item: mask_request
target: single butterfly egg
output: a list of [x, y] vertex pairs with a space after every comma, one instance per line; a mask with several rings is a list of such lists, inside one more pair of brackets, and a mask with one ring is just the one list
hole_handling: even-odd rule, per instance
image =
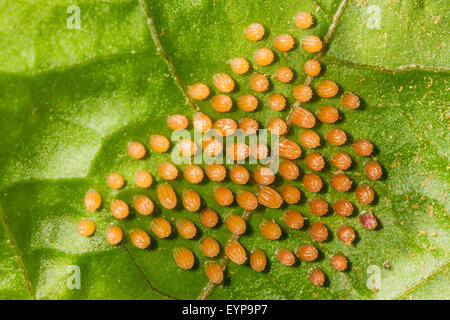
[[78, 232], [81, 236], [85, 237], [89, 237], [90, 236], [94, 233], [96, 228], [94, 223], [92, 220], [86, 219], [82, 219], [79, 223], [77, 227]]
[[321, 108], [320, 108], [317, 114], [318, 119], [321, 121], [325, 123], [330, 124], [334, 123], [339, 120], [339, 114], [337, 109], [331, 106], [325, 106]]
[[266, 256], [263, 250], [259, 249], [256, 249], [251, 253], [250, 258], [250, 264], [253, 269], [257, 272], [261, 272], [266, 269], [267, 260]]
[[258, 100], [255, 96], [250, 94], [245, 94], [247, 95], [243, 95], [238, 98], [237, 104], [240, 109], [246, 112], [253, 112], [258, 106]]
[[153, 213], [154, 207], [153, 201], [151, 199], [144, 195], [135, 195], [133, 199], [133, 206], [137, 212], [143, 215], [149, 215]]
[[357, 109], [360, 105], [360, 101], [359, 97], [352, 92], [345, 92], [341, 97], [341, 101], [342, 105], [348, 109], [352, 110]]
[[247, 169], [241, 165], [235, 165], [230, 169], [229, 173], [230, 179], [234, 182], [238, 184], [243, 185], [247, 183], [250, 177], [250, 175]]
[[84, 199], [84, 203], [85, 207], [88, 211], [93, 211], [97, 210], [100, 206], [102, 201], [101, 196], [99, 192], [93, 189], [91, 189], [86, 192]]
[[246, 28], [245, 33], [248, 40], [253, 41], [257, 41], [262, 39], [264, 35], [265, 31], [263, 26], [261, 24], [257, 23], [252, 23], [254, 24], [251, 24]]
[[316, 88], [316, 92], [320, 97], [325, 98], [329, 98], [334, 97], [338, 93], [339, 89], [338, 85], [333, 81], [329, 80], [324, 80], [320, 82]]
[[241, 75], [247, 73], [249, 69], [249, 63], [245, 58], [239, 57], [237, 58], [235, 58], [230, 61], [231, 70], [235, 73]]
[[271, 188], [267, 186], [263, 186], [260, 191], [258, 195], [258, 202], [262, 205], [268, 207], [268, 208], [277, 209], [282, 205], [283, 201], [282, 197], [281, 196], [278, 192]]
[[185, 157], [191, 157], [195, 155], [197, 153], [198, 149], [197, 144], [193, 141], [189, 139], [184, 139], [180, 141], [179, 141], [177, 145], [180, 154]]
[[243, 209], [251, 211], [256, 209], [258, 205], [258, 201], [256, 196], [252, 193], [248, 191], [244, 190], [243, 190], [239, 192], [238, 193], [236, 197], [236, 201], [240, 207], [244, 208]]
[[323, 46], [321, 39], [319, 37], [311, 35], [312, 36], [308, 36], [305, 38], [304, 39], [302, 43], [303, 47], [307, 52], [311, 53], [315, 53], [321, 51]]
[[307, 102], [312, 99], [313, 93], [313, 92], [310, 86], [301, 84], [295, 87], [293, 92], [294, 98], [298, 101], [302, 103]]
[[321, 190], [323, 186], [323, 182], [321, 178], [321, 177], [316, 174], [312, 173], [308, 173], [303, 176], [302, 181], [305, 187], [308, 191], [316, 193], [320, 191]]
[[120, 243], [122, 241], [123, 237], [123, 233], [121, 228], [117, 226], [113, 225], [112, 225], [108, 227], [108, 228], [105, 236], [108, 243], [112, 245], [116, 245]]
[[219, 119], [214, 122], [213, 127], [215, 129], [223, 136], [228, 136], [234, 133], [237, 129], [237, 123], [233, 120], [229, 118], [222, 118], [224, 119]]
[[205, 237], [207, 238], [203, 238], [200, 242], [200, 248], [203, 254], [208, 257], [215, 257], [219, 254], [220, 250], [220, 248], [219, 244], [214, 238], [210, 237]]
[[268, 90], [269, 88], [269, 82], [268, 78], [265, 75], [257, 73], [255, 74], [253, 74], [250, 78], [250, 85], [252, 89], [258, 92], [264, 92]]
[[266, 239], [273, 240], [278, 240], [281, 236], [282, 232], [281, 229], [277, 223], [271, 221], [267, 221], [263, 223], [262, 223], [259, 228], [261, 233]]
[[189, 182], [193, 184], [197, 184], [201, 182], [202, 181], [204, 176], [203, 170], [200, 166], [193, 164], [189, 164], [191, 165], [186, 166], [183, 171], [184, 178]]
[[309, 276], [310, 282], [317, 286], [323, 286], [326, 277], [325, 276], [324, 272], [320, 269], [319, 268], [311, 271], [310, 271]]
[[277, 36], [274, 41], [274, 44], [277, 49], [284, 52], [291, 50], [294, 46], [295, 42], [293, 37], [291, 35], [287, 34], [282, 34], [278, 36]]
[[336, 128], [331, 128], [327, 133], [326, 138], [329, 143], [336, 146], [340, 146], [344, 144], [347, 140], [347, 138], [346, 134], [343, 130]]
[[332, 163], [337, 169], [344, 170], [348, 169], [351, 166], [352, 162], [351, 158], [347, 153], [343, 152], [337, 152], [332, 156], [331, 161]]
[[229, 214], [225, 219], [225, 224], [228, 230], [232, 233], [236, 235], [240, 235], [246, 232], [246, 223], [244, 219], [240, 216], [235, 214]]
[[282, 264], [286, 266], [293, 266], [295, 263], [295, 258], [294, 254], [290, 251], [286, 249], [282, 248], [277, 250], [277, 260]]
[[229, 96], [222, 94], [221, 94], [214, 96], [211, 100], [211, 104], [214, 110], [218, 112], [224, 113], [230, 111], [232, 107], [233, 103], [231, 98]]
[[117, 189], [115, 190], [122, 188], [124, 184], [124, 179], [122, 175], [118, 173], [112, 173], [108, 176], [107, 180], [107, 184], [113, 189]]
[[361, 156], [369, 156], [371, 155], [373, 151], [373, 147], [372, 143], [365, 139], [359, 139], [352, 145], [353, 151], [357, 154]]
[[308, 29], [313, 23], [313, 18], [310, 13], [304, 12], [300, 12], [294, 17], [295, 25], [299, 28], [304, 29]]
[[233, 91], [234, 87], [235, 86], [234, 81], [228, 74], [224, 73], [219, 73], [215, 75], [214, 75], [213, 79], [215, 85], [218, 90], [223, 92], [226, 93]]
[[301, 193], [299, 189], [293, 185], [291, 184], [286, 184], [284, 185], [283, 185], [280, 191], [281, 194], [284, 201], [289, 204], [294, 204], [299, 202], [301, 198]]
[[195, 212], [198, 211], [201, 205], [201, 200], [199, 194], [194, 190], [190, 189], [183, 191], [182, 198], [182, 202], [185, 209], [191, 212]]
[[223, 282], [224, 274], [223, 276], [223, 271], [221, 267], [217, 262], [211, 261], [207, 261], [205, 264], [205, 272], [209, 279], [212, 283], [219, 284]]
[[259, 166], [254, 170], [253, 175], [253, 179], [258, 183], [261, 185], [269, 185], [274, 182], [275, 178], [275, 175], [271, 169], [267, 167]]
[[238, 142], [238, 143], [231, 144], [226, 147], [226, 156], [231, 159], [237, 161], [241, 161], [249, 157], [250, 153], [250, 149], [249, 146], [244, 143], [242, 143]]
[[200, 220], [203, 225], [208, 228], [212, 228], [216, 226], [218, 222], [219, 219], [217, 213], [212, 210], [208, 208], [204, 209], [203, 209], [200, 214]]
[[351, 245], [354, 240], [355, 240], [356, 236], [355, 231], [352, 227], [348, 226], [342, 226], [337, 229], [337, 236], [339, 239], [340, 240], [347, 245]]
[[283, 215], [283, 219], [287, 226], [293, 229], [300, 229], [303, 227], [304, 223], [304, 217], [297, 211], [292, 209], [288, 209]]
[[321, 242], [327, 240], [328, 236], [328, 232], [327, 228], [324, 224], [320, 223], [312, 223], [308, 229], [308, 232], [311, 238], [314, 240]]
[[277, 135], [283, 135], [287, 133], [288, 128], [286, 123], [283, 119], [275, 117], [275, 118], [270, 118], [267, 124], [267, 128], [272, 134]]
[[175, 130], [179, 130], [186, 129], [188, 126], [189, 122], [186, 116], [179, 114], [174, 114], [168, 118], [167, 123], [170, 129]]
[[304, 68], [304, 70], [307, 75], [313, 77], [314, 77], [320, 74], [321, 70], [321, 66], [319, 62], [316, 60], [309, 60], [305, 63]]
[[365, 204], [369, 204], [373, 202], [375, 198], [375, 193], [373, 189], [369, 186], [365, 184], [362, 184], [357, 187], [355, 191], [356, 196], [361, 203]]
[[157, 186], [157, 191], [156, 189], [158, 199], [161, 205], [165, 208], [170, 210], [171, 209], [175, 208], [177, 204], [177, 199], [176, 195], [172, 186], [167, 183], [163, 183], [163, 184]]
[[185, 247], [179, 247], [175, 249], [174, 248], [173, 255], [176, 265], [182, 269], [189, 270], [193, 268], [195, 260], [194, 255], [191, 250]]
[[192, 221], [185, 219], [181, 219], [183, 220], [178, 221], [176, 225], [178, 233], [182, 238], [186, 239], [190, 239], [194, 238], [197, 232], [197, 231], [196, 227]]
[[259, 129], [259, 125], [257, 121], [255, 119], [247, 117], [248, 118], [242, 118], [238, 123], [238, 127], [247, 135], [251, 135], [256, 134], [256, 133]]
[[324, 168], [325, 164], [325, 162], [324, 157], [320, 154], [316, 152], [315, 152], [308, 154], [305, 158], [305, 163], [307, 167], [314, 171], [320, 171]]
[[254, 55], [254, 59], [257, 64], [261, 66], [266, 66], [270, 65], [273, 61], [274, 59], [274, 55], [272, 51], [268, 48], [262, 48], [255, 51]]
[[139, 228], [135, 228], [137, 229], [132, 229], [129, 236], [132, 244], [136, 247], [140, 249], [145, 249], [150, 245], [151, 241], [150, 237], [147, 232]]
[[317, 216], [321, 216], [325, 215], [328, 211], [328, 203], [324, 200], [320, 198], [312, 198], [308, 203], [309, 211], [310, 209], [311, 213]]
[[283, 177], [288, 180], [293, 180], [297, 179], [300, 173], [299, 170], [298, 166], [293, 162], [289, 160], [282, 160], [279, 165], [279, 174]]
[[312, 245], [310, 244], [306, 244], [301, 246], [297, 249], [297, 255], [300, 260], [304, 261], [311, 262], [317, 259], [319, 254], [318, 250]]
[[210, 180], [219, 182], [224, 180], [226, 176], [226, 168], [221, 164], [216, 163], [212, 163], [207, 165], [206, 164], [205, 170], [206, 174]]
[[152, 135], [150, 139], [150, 144], [153, 150], [157, 152], [162, 153], [166, 152], [169, 148], [170, 147], [170, 143], [169, 139], [162, 135]]
[[304, 108], [300, 107], [295, 107], [293, 110], [291, 117], [292, 122], [298, 126], [302, 127], [303, 128], [313, 128], [315, 125], [316, 121], [314, 116], [311, 112]]
[[242, 246], [237, 240], [233, 240], [226, 245], [225, 249], [225, 253], [228, 258], [233, 262], [240, 265], [241, 264], [245, 263], [246, 259], [247, 261], [247, 256], [245, 250]]
[[234, 200], [234, 196], [230, 189], [224, 186], [219, 186], [214, 189], [214, 198], [217, 203], [222, 206], [227, 206], [231, 205]]
[[173, 164], [168, 162], [165, 162], [161, 164], [158, 170], [158, 173], [162, 179], [167, 180], [175, 180], [178, 175], [178, 171], [177, 167]]
[[298, 159], [301, 155], [302, 152], [298, 144], [291, 140], [283, 137], [281, 137], [279, 141], [279, 155], [283, 157], [284, 158], [293, 160], [294, 159]]
[[198, 100], [203, 100], [207, 98], [209, 96], [210, 92], [209, 88], [206, 84], [202, 83], [195, 83], [195, 84], [188, 86], [187, 91], [188, 95], [193, 99]]
[[147, 188], [151, 186], [153, 181], [152, 175], [147, 171], [145, 170], [140, 170], [135, 176], [135, 182], [138, 187], [143, 188]]
[[142, 159], [146, 154], [146, 150], [143, 144], [139, 142], [133, 141], [135, 142], [130, 142], [128, 145], [128, 153], [132, 158], [137, 159]]
[[275, 75], [278, 80], [279, 81], [283, 83], [288, 83], [292, 80], [294, 75], [292, 69], [288, 67], [284, 66], [279, 68], [278, 68]]
[[332, 176], [330, 180], [330, 183], [332, 187], [336, 190], [341, 192], [345, 192], [349, 190], [351, 188], [352, 182], [349, 177], [344, 174], [337, 174], [333, 176]]
[[200, 112], [193, 117], [193, 125], [196, 130], [200, 132], [204, 133], [208, 131], [212, 128], [212, 121], [210, 117]]
[[334, 212], [339, 215], [343, 217], [347, 217], [351, 215], [352, 215], [354, 209], [352, 204], [349, 200], [345, 199], [339, 199], [334, 203], [333, 208]]
[[165, 238], [169, 237], [172, 231], [172, 228], [170, 223], [167, 219], [163, 218], [156, 218], [156, 219], [152, 221], [151, 226], [152, 232], [159, 238]]
[[123, 201], [118, 199], [115, 199], [111, 201], [110, 206], [110, 210], [113, 216], [117, 219], [125, 219], [129, 214], [129, 208], [127, 203]]
[[346, 257], [343, 255], [339, 253], [337, 253], [333, 255], [331, 259], [331, 264], [334, 269], [340, 272], [342, 272], [346, 270], [348, 265], [348, 261]]
[[268, 99], [268, 104], [271, 109], [277, 111], [281, 111], [285, 109], [286, 105], [286, 98], [280, 94], [276, 93], [272, 94], [271, 94]]

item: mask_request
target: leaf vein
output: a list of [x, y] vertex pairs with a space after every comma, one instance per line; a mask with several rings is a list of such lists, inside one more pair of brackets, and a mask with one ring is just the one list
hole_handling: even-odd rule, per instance
[[169, 69], [172, 74], [175, 81], [179, 86], [189, 105], [191, 105], [194, 110], [198, 112], [201, 110], [194, 101], [190, 97], [187, 92], [187, 89], [182, 80], [178, 74], [175, 68], [171, 59], [165, 51], [162, 45], [153, 19], [149, 9], [144, 0], [140, 0], [143, 9], [147, 17], [147, 23], [151, 34], [158, 51], [167, 63]]

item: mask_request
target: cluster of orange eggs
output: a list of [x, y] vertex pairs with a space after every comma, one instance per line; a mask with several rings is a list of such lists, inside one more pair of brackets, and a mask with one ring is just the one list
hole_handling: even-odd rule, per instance
[[[301, 200], [301, 191], [294, 185], [287, 183], [278, 191], [269, 186], [275, 181], [275, 174], [269, 167], [259, 166], [250, 174], [244, 166], [237, 164], [228, 169], [220, 163], [212, 163], [203, 167], [191, 163], [183, 168], [183, 176], [190, 184], [199, 184], [206, 176], [212, 181], [223, 181], [227, 176], [238, 185], [248, 184], [250, 177], [261, 186], [257, 194], [243, 190], [235, 194], [226, 186], [218, 186], [213, 191], [214, 200], [221, 206], [230, 206], [234, 201], [249, 213], [260, 205], [277, 210], [283, 203], [296, 204]], [[287, 133], [291, 122], [304, 129], [298, 138], [304, 148], [314, 149], [320, 146], [321, 138], [313, 129], [318, 120], [326, 124], [333, 124], [340, 119], [338, 109], [328, 105], [321, 107], [315, 115], [299, 105], [312, 99], [314, 92], [321, 98], [336, 97], [340, 88], [333, 80], [320, 81], [314, 91], [309, 85], [301, 84], [294, 87], [293, 96], [298, 102], [293, 108], [289, 119], [273, 118], [267, 122], [267, 129], [274, 135], [282, 136]], [[259, 130], [259, 123], [251, 117], [244, 118], [237, 122], [230, 118], [224, 118], [214, 121], [204, 113], [199, 112], [192, 119], [193, 128], [202, 133], [214, 130], [224, 137], [231, 135], [239, 128], [247, 135], [254, 135]], [[280, 136], [278, 152], [281, 157], [278, 172], [284, 179], [291, 181], [300, 178], [300, 169], [294, 161], [301, 157], [302, 151], [297, 142]], [[247, 262], [247, 253], [236, 238], [246, 232], [246, 220], [239, 215], [231, 214], [224, 218], [226, 228], [235, 236], [225, 247], [225, 255], [237, 265]], [[226, 73], [218, 73], [213, 78], [213, 82], [220, 94], [211, 97], [211, 107], [218, 112], [225, 113], [231, 110], [234, 101], [227, 94], [235, 90], [235, 83], [232, 77]], [[193, 188], [182, 191], [181, 201], [184, 208], [191, 212], [200, 212], [200, 221], [207, 228], [215, 228], [219, 219], [218, 214], [209, 208], [202, 208], [201, 196]], [[313, 171], [302, 176], [302, 183], [309, 192], [318, 193], [323, 189], [323, 180], [317, 173], [325, 168], [325, 158], [317, 151], [304, 156], [304, 164]], [[353, 182], [343, 171], [350, 168], [353, 159], [343, 151], [332, 154], [331, 162], [339, 171], [330, 178], [330, 185], [339, 192], [348, 192]], [[226, 154], [234, 160], [243, 160], [249, 157], [261, 160], [269, 157], [269, 148], [263, 143], [258, 142], [250, 145], [238, 142], [226, 147]], [[183, 139], [176, 144], [180, 154], [191, 158], [200, 150], [210, 155], [219, 155], [223, 150], [223, 144], [214, 138], [204, 138], [200, 147], [191, 139]], [[175, 191], [167, 181], [156, 186], [156, 192], [159, 204], [166, 209], [174, 209], [178, 201]], [[181, 247], [174, 250], [174, 260], [181, 269], [192, 269], [195, 258], [190, 248]], [[167, 238], [172, 232], [172, 224], [162, 217], [153, 220], [150, 227], [154, 235], [159, 238]], [[133, 208], [142, 215], [151, 215], [154, 209], [154, 202], [145, 195], [136, 195], [133, 200]], [[287, 226], [294, 229], [302, 229], [305, 219], [300, 212], [288, 208], [281, 217]], [[266, 221], [260, 225], [259, 231], [266, 239], [277, 240], [283, 235], [279, 224], [273, 221]], [[220, 252], [219, 243], [214, 238], [206, 237], [200, 240], [200, 248], [205, 257], [216, 258]], [[193, 239], [198, 231], [195, 224], [186, 218], [176, 222], [177, 234], [186, 239]], [[205, 271], [211, 282], [217, 284], [223, 281], [223, 265], [211, 260], [205, 264]], [[129, 236], [133, 245], [141, 249], [148, 248], [151, 240], [149, 234], [141, 229], [132, 229]], [[207, 84], [199, 82], [188, 87], [187, 92], [193, 100], [205, 100], [211, 95]], [[266, 92], [269, 88], [269, 81], [266, 75], [254, 72], [249, 78], [251, 89], [257, 92]], [[324, 224], [316, 222], [308, 226], [308, 233], [312, 240], [322, 242], [328, 239], [328, 229]], [[313, 244], [303, 244], [297, 248], [296, 256], [303, 261], [315, 261], [318, 257], [318, 250]], [[250, 266], [259, 273], [266, 268], [267, 259], [263, 250], [256, 248], [250, 254]], [[245, 112], [254, 112], [259, 104], [258, 98], [250, 93], [238, 97], [237, 106]], [[356, 186], [355, 193], [357, 198], [363, 205], [374, 202], [375, 192], [368, 184]], [[156, 173], [164, 180], [171, 181], [179, 176], [178, 168], [171, 162], [163, 162]], [[129, 213], [128, 203], [114, 198], [110, 204], [110, 210], [115, 219], [125, 219]], [[353, 215], [354, 205], [347, 199], [339, 199], [333, 203], [333, 211], [344, 218]], [[347, 134], [339, 128], [331, 128], [326, 135], [326, 141], [332, 145], [341, 146], [347, 142]], [[329, 210], [328, 202], [315, 196], [308, 203], [309, 210], [316, 216], [324, 216]], [[160, 134], [150, 137], [150, 146], [156, 152], [164, 153], [170, 149], [170, 139]], [[189, 125], [189, 119], [181, 113], [169, 116], [167, 123], [171, 130], [185, 130]], [[262, 67], [273, 63], [274, 55], [270, 48], [260, 48], [254, 54], [254, 61]], [[291, 50], [296, 42], [290, 34], [283, 34], [275, 37], [274, 44], [277, 49], [283, 52]], [[249, 61], [241, 56], [230, 60], [231, 71], [238, 75], [246, 74], [250, 68]], [[373, 153], [373, 145], [364, 138], [353, 143], [352, 148], [357, 155], [367, 157]], [[99, 209], [102, 199], [96, 190], [89, 190], [85, 196], [85, 208], [91, 211]], [[336, 232], [338, 239], [350, 246], [355, 239], [355, 229], [344, 224]], [[302, 41], [303, 48], [310, 53], [322, 51], [322, 41], [317, 36], [308, 36]], [[364, 167], [367, 177], [374, 180], [380, 179], [383, 173], [381, 165], [375, 161], [368, 161]], [[255, 23], [248, 26], [245, 33], [249, 41], [257, 41], [263, 38], [265, 31], [261, 24]], [[340, 97], [343, 107], [353, 110], [360, 106], [360, 98], [352, 92], [346, 92]], [[124, 236], [120, 227], [113, 225], [106, 230], [106, 239], [112, 245], [119, 244]], [[133, 159], [143, 159], [146, 154], [145, 146], [141, 142], [129, 142], [128, 153]], [[277, 252], [277, 259], [282, 265], [291, 266], [295, 264], [295, 253], [281, 247]], [[286, 105], [286, 97], [274, 92], [268, 99], [268, 105], [275, 111], [282, 111]], [[135, 174], [135, 184], [141, 188], [149, 188], [153, 182], [152, 174], [144, 170]], [[331, 259], [332, 267], [338, 271], [346, 271], [348, 260], [341, 254], [336, 252]], [[302, 12], [295, 16], [295, 24], [302, 29], [309, 28], [313, 22], [311, 14]], [[277, 69], [275, 76], [280, 82], [289, 83], [294, 76], [291, 68], [284, 66]], [[364, 227], [371, 230], [377, 227], [377, 220], [371, 212], [360, 214], [359, 220]], [[311, 77], [317, 76], [321, 71], [320, 63], [315, 59], [305, 62], [304, 72]], [[96, 230], [92, 220], [84, 219], [78, 225], [79, 234], [89, 236]], [[310, 271], [309, 277], [312, 283], [321, 287], [326, 279], [322, 269], [317, 268]], [[125, 179], [118, 173], [111, 173], [106, 180], [112, 189], [121, 189]]]

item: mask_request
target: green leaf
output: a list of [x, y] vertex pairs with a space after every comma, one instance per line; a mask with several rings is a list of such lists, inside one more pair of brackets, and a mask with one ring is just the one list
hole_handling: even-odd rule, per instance
[[[70, 0], [21, 2], [0, 0], [0, 120], [0, 299], [292, 299], [448, 299], [449, 226], [447, 193], [449, 184], [448, 83], [448, 15], [445, 1], [288, 1], [267, 3], [259, 1], [167, 0], [77, 1], [80, 11], [80, 29], [70, 29], [66, 21], [74, 14], [66, 9], [73, 4]], [[354, 154], [349, 143], [339, 148], [326, 144], [318, 150], [328, 158], [339, 149], [350, 153], [357, 164], [348, 172], [355, 183], [368, 182], [378, 194], [374, 205], [356, 207], [357, 211], [372, 210], [382, 226], [371, 232], [361, 227], [356, 214], [346, 219], [331, 213], [319, 219], [308, 211], [307, 200], [315, 196], [304, 188], [300, 180], [292, 182], [302, 190], [303, 201], [288, 208], [300, 210], [309, 221], [322, 221], [330, 229], [330, 239], [324, 243], [314, 243], [321, 252], [319, 261], [311, 263], [302, 262], [288, 268], [276, 261], [276, 250], [282, 247], [295, 251], [299, 245], [312, 242], [306, 230], [289, 230], [281, 218], [282, 210], [258, 208], [249, 217], [248, 230], [239, 240], [247, 250], [262, 248], [270, 260], [268, 269], [262, 273], [255, 273], [249, 265], [226, 264], [224, 285], [211, 286], [203, 270], [204, 257], [199, 248], [199, 238], [212, 235], [224, 246], [231, 237], [223, 223], [215, 229], [204, 229], [197, 213], [157, 208], [151, 218], [134, 213], [120, 224], [126, 232], [137, 226], [147, 230], [155, 217], [166, 216], [173, 224], [182, 217], [190, 218], [200, 230], [195, 240], [185, 240], [175, 234], [168, 239], [158, 239], [150, 232], [152, 243], [148, 250], [135, 249], [126, 237], [121, 246], [109, 246], [104, 237], [105, 229], [114, 221], [108, 209], [111, 199], [120, 198], [130, 203], [134, 194], [144, 193], [156, 201], [155, 186], [161, 182], [156, 169], [171, 156], [152, 152], [142, 161], [131, 160], [126, 151], [129, 140], [141, 141], [149, 148], [149, 136], [158, 133], [171, 136], [165, 120], [169, 114], [182, 113], [191, 118], [196, 112], [186, 93], [186, 86], [200, 80], [213, 88], [212, 77], [217, 72], [231, 72], [227, 60], [241, 55], [252, 61], [253, 51], [263, 46], [273, 47], [273, 38], [280, 33], [292, 33], [298, 45], [306, 35], [329, 36], [329, 43], [319, 58], [324, 70], [311, 84], [314, 88], [321, 79], [331, 79], [339, 84], [341, 91], [351, 90], [361, 97], [363, 107], [354, 111], [343, 108], [338, 98], [313, 100], [303, 106], [314, 112], [326, 103], [337, 107], [344, 119], [335, 125], [345, 130], [351, 139], [366, 138], [377, 146], [373, 158], [382, 163], [386, 176], [378, 181], [368, 181], [363, 170], [365, 159]], [[226, 208], [216, 205], [211, 190], [215, 186], [223, 183], [236, 192], [241, 188], [228, 181], [221, 183], [206, 181], [194, 187], [179, 177], [173, 184], [178, 194], [188, 187], [198, 190], [204, 203], [224, 217], [231, 212], [243, 214], [243, 210], [236, 205]], [[294, 84], [305, 83], [304, 62], [314, 57], [297, 45], [292, 52], [277, 55], [275, 63], [257, 70], [272, 75], [279, 66], [288, 65], [296, 71]], [[257, 94], [262, 104], [251, 116], [263, 125], [274, 116], [286, 118], [295, 101], [292, 96], [293, 84], [282, 84], [271, 78], [271, 92], [280, 92], [288, 98], [288, 107], [281, 114], [271, 110], [266, 103], [269, 93]], [[190, 247], [197, 258], [193, 270], [182, 270], [175, 265], [171, 252], [178, 246]], [[265, 240], [258, 231], [261, 221], [274, 219], [282, 226], [283, 238], [277, 241]], [[354, 193], [340, 194], [327, 185], [333, 170], [331, 165], [321, 174], [327, 190], [319, 195], [330, 203], [342, 196], [357, 204]], [[93, 187], [103, 195], [103, 205], [97, 213], [87, 212], [83, 205], [84, 193]], [[344, 223], [354, 227], [359, 235], [356, 243], [349, 248], [335, 237], [335, 230]], [[139, 169], [149, 169], [156, 181], [153, 186], [143, 192], [134, 186], [133, 177]], [[268, 34], [259, 42], [249, 42], [242, 31], [252, 22], [263, 23]], [[97, 229], [93, 237], [83, 238], [76, 233], [77, 223], [86, 216], [95, 221]], [[351, 262], [349, 270], [341, 274], [332, 269], [329, 259], [336, 252], [343, 252]], [[293, 23], [293, 16], [300, 11], [312, 12], [315, 22], [312, 28], [300, 31]], [[113, 171], [121, 172], [128, 183], [122, 191], [111, 191], [106, 184], [106, 176]], [[325, 286], [318, 288], [309, 283], [308, 272], [313, 267], [321, 267], [328, 277]], [[240, 86], [231, 96], [235, 98], [250, 91], [248, 75], [232, 76]], [[216, 119], [224, 116], [212, 110], [209, 100], [197, 103], [201, 111]], [[301, 129], [293, 126], [287, 136], [297, 141]], [[230, 116], [237, 121], [247, 114], [234, 108]], [[331, 126], [323, 124], [316, 128], [322, 137]], [[242, 188], [256, 192], [259, 186], [250, 183]], [[302, 159], [297, 162], [303, 172], [309, 172]], [[370, 287], [378, 277], [380, 286], [377, 291]], [[79, 270], [81, 288], [76, 288], [76, 277]], [[284, 182], [278, 179], [276, 189]]]

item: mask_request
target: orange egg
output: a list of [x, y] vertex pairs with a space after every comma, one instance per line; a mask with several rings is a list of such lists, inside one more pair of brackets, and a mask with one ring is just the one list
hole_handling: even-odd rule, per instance
[[168, 118], [167, 123], [170, 129], [175, 130], [179, 130], [186, 129], [188, 126], [188, 120], [186, 116], [179, 114], [174, 114]]
[[274, 41], [274, 44], [277, 49], [284, 52], [287, 51], [291, 50], [294, 46], [295, 42], [293, 37], [291, 35], [287, 34], [282, 34], [278, 36], [277, 36]]
[[79, 223], [77, 227], [78, 232], [81, 236], [88, 237], [92, 235], [95, 231], [95, 225], [93, 221], [88, 219], [82, 219]]
[[160, 203], [164, 208], [168, 209], [172, 209], [176, 207], [177, 202], [177, 198], [172, 186], [167, 183], [164, 183], [157, 186], [157, 196]]
[[202, 83], [195, 83], [195, 84], [188, 86], [187, 91], [188, 95], [193, 99], [198, 100], [203, 100], [207, 98], [209, 96], [210, 92], [209, 88], [206, 84]]
[[138, 187], [143, 188], [147, 188], [151, 186], [152, 185], [153, 179], [151, 175], [148, 171], [144, 170], [140, 170], [135, 176], [135, 182]]
[[254, 24], [251, 24], [246, 28], [245, 33], [248, 40], [253, 41], [257, 41], [263, 38], [265, 32], [264, 28], [261, 24], [257, 23], [252, 23]]
[[136, 247], [140, 249], [145, 249], [150, 245], [151, 241], [150, 237], [147, 232], [139, 228], [135, 228], [137, 229], [132, 229], [129, 236], [132, 244]]
[[135, 142], [130, 142], [128, 145], [128, 153], [132, 158], [137, 159], [142, 159], [146, 154], [146, 150], [143, 144], [139, 142], [133, 141]]
[[189, 220], [185, 219], [178, 221], [176, 225], [178, 233], [180, 236], [186, 239], [190, 239], [194, 238], [197, 232], [197, 230], [193, 222]]
[[97, 210], [100, 206], [102, 201], [101, 196], [99, 192], [93, 189], [91, 189], [87, 191], [84, 198], [84, 204], [87, 210], [89, 211], [93, 211]]
[[133, 206], [137, 212], [143, 215], [148, 215], [152, 214], [154, 209], [154, 205], [152, 200], [146, 196], [142, 195], [136, 195], [133, 199]]
[[150, 144], [154, 151], [161, 153], [162, 153], [166, 152], [169, 148], [170, 146], [170, 142], [165, 136], [161, 135], [152, 135], [150, 140]]
[[233, 72], [240, 75], [247, 73], [249, 69], [249, 63], [245, 58], [239, 57], [237, 58], [235, 58], [230, 61], [230, 65]]
[[265, 66], [269, 65], [273, 62], [274, 58], [274, 55], [272, 51], [268, 48], [260, 48], [262, 49], [258, 49], [254, 54], [254, 59], [257, 64], [261, 66]]
[[158, 174], [161, 175], [159, 176], [165, 180], [175, 180], [178, 175], [178, 171], [177, 167], [173, 164], [168, 162], [165, 162], [161, 164], [158, 170]]
[[110, 210], [113, 216], [117, 219], [123, 219], [127, 217], [129, 213], [129, 208], [126, 202], [125, 202], [121, 200], [115, 199], [111, 201], [110, 206]]
[[174, 250], [173, 254], [175, 262], [177, 265], [179, 267], [186, 270], [192, 269], [194, 265], [195, 259], [193, 254], [191, 250], [185, 247], [179, 247], [175, 249]]
[[233, 262], [237, 264], [243, 264], [247, 260], [247, 256], [245, 250], [239, 242], [235, 240], [233, 240], [227, 244], [225, 248], [225, 252], [228, 258]]
[[124, 179], [122, 175], [118, 173], [112, 173], [108, 176], [107, 181], [108, 185], [113, 189], [119, 189], [123, 187], [124, 183]]
[[234, 87], [235, 86], [234, 81], [228, 74], [224, 73], [219, 73], [215, 75], [214, 75], [213, 79], [215, 85], [218, 90], [223, 92], [226, 93], [233, 91]]

